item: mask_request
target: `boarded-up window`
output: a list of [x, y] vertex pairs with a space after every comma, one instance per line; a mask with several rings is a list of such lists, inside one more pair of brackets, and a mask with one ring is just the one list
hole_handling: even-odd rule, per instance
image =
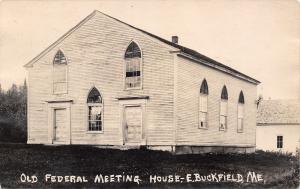
[[127, 49], [125, 53], [125, 66], [126, 68], [125, 73], [126, 71], [125, 78], [125, 87], [126, 89], [133, 88], [137, 88], [141, 87], [141, 51], [137, 44], [135, 42], [131, 42]]
[[68, 70], [67, 67], [67, 63], [65, 55], [63, 54], [61, 50], [58, 50], [54, 58], [53, 63], [53, 92], [54, 94], [67, 93], [67, 74]]
[[240, 104], [238, 106], [238, 126], [237, 131], [239, 132], [243, 132], [243, 123], [244, 125], [243, 121], [244, 123], [243, 113], [244, 109], [243, 111], [244, 107], [244, 105]]
[[222, 92], [221, 94], [220, 111], [220, 121], [219, 130], [225, 131], [227, 128], [227, 109], [228, 99], [228, 95], [226, 86], [223, 86]]
[[96, 88], [93, 88], [90, 92], [87, 99], [88, 107], [88, 131], [103, 131], [103, 107], [102, 98], [99, 92]]
[[238, 116], [237, 114], [238, 120], [238, 124], [237, 131], [239, 132], [243, 132], [244, 127], [243, 123], [244, 125], [244, 96], [242, 91], [241, 91], [239, 96], [238, 107]]
[[208, 86], [206, 80], [204, 79], [202, 83], [200, 88], [199, 103], [199, 113], [198, 128], [207, 128], [208, 123], [207, 118], [208, 100]]
[[220, 130], [226, 130], [227, 128], [227, 100], [221, 100], [220, 107]]
[[221, 115], [220, 116], [220, 128], [219, 129], [224, 131], [225, 129], [226, 131], [227, 123], [227, 116]]

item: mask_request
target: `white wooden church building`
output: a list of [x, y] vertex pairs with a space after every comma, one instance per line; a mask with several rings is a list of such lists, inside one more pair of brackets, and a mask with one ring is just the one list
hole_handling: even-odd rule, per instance
[[252, 152], [255, 148], [256, 118], [256, 88], [258, 81], [229, 67], [188, 48], [178, 45], [178, 37], [173, 37], [171, 42], [118, 20], [98, 11], [94, 11], [82, 21], [24, 66], [28, 72], [28, 143], [39, 144], [81, 144], [105, 146], [145, 146], [152, 149], [163, 149], [175, 151], [179, 153], [194, 153], [214, 151], [228, 152], [233, 151]]

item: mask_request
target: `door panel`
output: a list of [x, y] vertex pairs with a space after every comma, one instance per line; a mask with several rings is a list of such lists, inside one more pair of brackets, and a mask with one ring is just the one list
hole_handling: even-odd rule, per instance
[[132, 107], [126, 107], [125, 110], [125, 141], [128, 143], [134, 143], [141, 142], [142, 134], [142, 110], [140, 106], [136, 106]]
[[54, 142], [65, 142], [67, 139], [67, 124], [66, 109], [57, 109], [55, 110], [54, 111]]

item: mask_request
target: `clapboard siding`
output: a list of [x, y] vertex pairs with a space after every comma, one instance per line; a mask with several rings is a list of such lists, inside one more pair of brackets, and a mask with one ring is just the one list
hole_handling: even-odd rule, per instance
[[[174, 143], [173, 124], [173, 92], [174, 86], [173, 75], [173, 55], [168, 52], [174, 49], [145, 35], [140, 32], [101, 14], [99, 12], [41, 58], [29, 70], [29, 106], [28, 110], [29, 138], [29, 143], [46, 143], [48, 134], [47, 117], [47, 105], [46, 101], [53, 100], [73, 100], [71, 107], [71, 143], [76, 144], [98, 144], [119, 145], [123, 143], [122, 126], [120, 125], [119, 102], [116, 98], [131, 95], [148, 95], [150, 98], [146, 105], [147, 132], [146, 135], [148, 144], [152, 144], [169, 145]], [[124, 90], [124, 53], [131, 40], [136, 41], [140, 47], [143, 53], [142, 62], [142, 82], [143, 88], [139, 90]], [[104, 132], [101, 134], [93, 134], [87, 133], [87, 106], [86, 101], [89, 90], [94, 86], [99, 90], [103, 98], [104, 106]], [[68, 61], [68, 94], [52, 95], [52, 64], [53, 58], [58, 49], [62, 49]]]
[[[289, 125], [279, 124], [268, 124], [264, 125], [258, 125], [257, 128], [257, 137], [256, 141], [257, 149], [259, 149], [267, 151], [275, 151], [292, 153], [296, 154], [296, 149], [300, 147], [300, 139], [299, 135], [300, 131], [300, 125], [298, 124], [293, 125], [293, 124]], [[277, 136], [282, 136], [283, 138], [283, 144], [282, 148], [277, 148]]]
[[29, 131], [28, 137], [28, 141], [36, 143], [47, 143], [48, 133], [47, 127], [48, 123], [46, 101], [49, 97], [52, 88], [50, 85], [50, 81], [52, 70], [48, 70], [48, 65], [42, 61], [34, 67], [29, 70], [28, 75], [28, 81], [29, 85], [28, 90], [28, 133]]
[[[120, 101], [116, 98], [141, 95], [149, 97], [145, 106], [144, 123], [143, 128], [147, 145], [223, 145], [248, 146], [255, 145], [255, 139], [256, 107], [255, 103], [256, 93], [256, 85], [237, 78], [182, 57], [176, 55], [176, 49], [142, 32], [100, 13], [95, 12], [88, 20], [48, 51], [28, 69], [29, 92], [28, 105], [28, 143], [49, 143], [48, 136], [52, 134], [48, 124], [50, 117], [48, 113], [50, 106], [47, 101], [64, 101], [73, 100], [70, 108], [71, 138], [71, 144], [123, 145], [123, 137], [121, 121]], [[124, 90], [124, 54], [127, 47], [133, 39], [142, 49], [142, 89]], [[96, 87], [102, 95], [103, 101], [103, 133], [87, 133], [88, 124], [87, 119], [88, 112], [87, 103], [87, 96], [92, 87]], [[66, 94], [53, 94], [53, 78], [52, 73], [53, 65], [52, 61], [55, 54], [60, 48], [68, 59], [67, 70], [68, 89]], [[200, 86], [205, 77], [209, 86], [208, 106], [208, 129], [198, 129], [198, 105]], [[221, 91], [224, 83], [228, 91], [228, 130], [219, 132], [219, 115]], [[244, 133], [237, 133], [237, 119], [238, 97], [242, 89], [245, 98], [244, 115]]]
[[[177, 128], [176, 143], [179, 145], [255, 145], [255, 134], [256, 112], [255, 98], [256, 96], [256, 85], [241, 80], [229, 75], [184, 58], [178, 57], [178, 65], [177, 108]], [[208, 129], [198, 129], [198, 102], [201, 84], [204, 78], [207, 80], [209, 92], [208, 99]], [[224, 84], [226, 85], [228, 93], [228, 112], [227, 116], [228, 129], [225, 131], [219, 131], [219, 117], [221, 93]], [[244, 133], [237, 133], [237, 111], [239, 94], [242, 89], [245, 99], [244, 112]]]

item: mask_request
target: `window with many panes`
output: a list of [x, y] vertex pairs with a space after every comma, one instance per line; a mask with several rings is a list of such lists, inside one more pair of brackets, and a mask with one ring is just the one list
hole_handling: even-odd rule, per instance
[[58, 50], [56, 54], [55, 55], [53, 62], [53, 92], [54, 94], [67, 93], [67, 60], [64, 54], [61, 50]]
[[227, 89], [225, 85], [224, 85], [222, 89], [221, 95], [220, 110], [220, 119], [219, 130], [224, 131], [227, 129], [227, 112], [228, 96]]
[[103, 131], [103, 103], [102, 98], [99, 92], [96, 88], [93, 88], [90, 92], [88, 96], [87, 102], [88, 108], [88, 131]]
[[126, 71], [125, 78], [125, 89], [136, 88], [140, 88], [141, 86], [141, 62], [141, 51], [138, 45], [133, 41], [132, 41], [127, 48], [125, 54], [125, 66], [126, 68], [125, 73]]
[[202, 82], [200, 89], [199, 102], [199, 113], [198, 128], [207, 128], [208, 123], [207, 120], [208, 98], [208, 88], [207, 81], [204, 79]]
[[239, 132], [243, 132], [244, 116], [244, 96], [242, 90], [239, 95], [238, 106], [238, 116], [237, 114], [238, 120], [237, 131]]
[[277, 136], [277, 148], [283, 148], [283, 136]]

